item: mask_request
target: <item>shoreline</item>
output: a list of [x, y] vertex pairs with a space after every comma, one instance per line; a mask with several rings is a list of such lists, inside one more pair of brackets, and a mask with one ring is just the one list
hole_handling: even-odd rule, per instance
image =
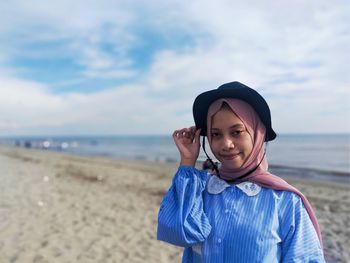
[[[269, 163], [269, 171], [275, 174], [284, 178], [296, 178], [302, 180], [319, 180], [329, 182], [335, 182], [350, 184], [350, 171], [331, 170], [327, 169], [314, 168], [294, 166], [277, 164]], [[56, 153], [65, 154], [71, 156], [78, 156], [90, 158], [102, 158], [116, 161], [125, 162], [146, 163], [144, 164], [162, 165], [175, 166], [178, 164], [179, 160], [167, 157], [163, 159], [149, 159], [149, 160], [144, 157], [137, 156], [132, 158], [124, 157], [117, 157], [112, 155], [104, 154], [93, 154], [89, 153], [73, 152], [62, 150], [52, 149], [34, 148], [28, 148], [12, 145], [0, 144], [0, 148], [18, 149], [39, 151]], [[198, 160], [196, 166], [200, 168], [204, 160]]]
[[[2, 168], [2, 183], [0, 187], [0, 251], [4, 262], [22, 263], [31, 262], [80, 262], [84, 263], [103, 262], [149, 262], [170, 263], [181, 262], [182, 249], [156, 240], [157, 215], [160, 203], [171, 183], [172, 178], [177, 168], [177, 164], [169, 164], [140, 161], [117, 160], [103, 157], [90, 157], [66, 153], [0, 146], [0, 164]], [[346, 262], [350, 256], [348, 249], [350, 245], [350, 185], [336, 182], [328, 182], [288, 177], [287, 181], [294, 185], [306, 195], [315, 210], [322, 232], [326, 259], [328, 263]]]
[[[112, 135], [108, 136], [104, 135], [98, 135], [80, 136], [76, 135], [58, 136], [51, 136], [44, 135], [40, 136], [0, 137], [0, 144], [28, 148], [34, 148], [52, 151], [65, 152], [89, 156], [103, 156], [115, 159], [144, 160], [152, 161], [156, 162], [177, 163], [179, 158], [177, 150], [170, 135], [152, 135], [148, 136], [140, 135]], [[339, 134], [335, 136], [330, 134], [281, 134], [275, 142], [266, 145], [267, 149], [267, 157], [271, 168], [280, 167], [286, 170], [295, 170], [294, 173], [301, 173], [304, 171], [309, 174], [312, 172], [312, 176], [320, 174], [320, 178], [327, 180], [326, 175], [350, 177], [349, 149], [349, 135], [345, 134]], [[200, 150], [199, 160], [206, 160], [204, 152]], [[321, 153], [328, 152], [330, 149], [332, 153], [332, 159]]]

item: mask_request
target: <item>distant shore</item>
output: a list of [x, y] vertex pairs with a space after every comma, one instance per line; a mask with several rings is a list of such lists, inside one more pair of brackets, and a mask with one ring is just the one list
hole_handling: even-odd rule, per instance
[[[317, 179], [318, 175], [320, 180], [328, 180], [326, 176], [339, 176], [330, 179], [329, 181], [340, 180], [347, 175], [350, 179], [350, 134], [307, 134], [281, 134], [272, 142], [266, 143], [266, 149], [268, 161], [271, 169], [277, 174], [283, 174], [295, 176], [310, 177]], [[40, 149], [50, 151], [65, 152], [88, 156], [101, 156], [110, 158], [141, 161], [150, 161], [175, 165], [178, 161], [179, 157], [177, 149], [170, 135], [125, 135], [105, 136], [101, 135], [81, 136], [46, 136], [0, 137], [0, 144], [15, 146], [22, 148]], [[207, 160], [204, 152], [200, 150], [199, 160]], [[210, 154], [209, 145], [208, 152]], [[323, 153], [330, 153], [330, 155]]]
[[[181, 262], [181, 249], [156, 240], [157, 211], [162, 198], [170, 185], [172, 177], [178, 167], [174, 164], [134, 161], [124, 161], [99, 157], [89, 157], [56, 152], [5, 146], [0, 146], [0, 164], [2, 168], [0, 191], [0, 253], [4, 262], [85, 262], [155, 262], [164, 263]], [[349, 184], [286, 176], [285, 179], [298, 188], [308, 197], [318, 218], [322, 231], [327, 262], [346, 262], [350, 257], [350, 203]]]
[[[91, 157], [102, 157], [120, 160], [143, 162], [151, 162], [164, 164], [175, 165], [178, 163], [178, 153], [174, 154], [170, 154], [170, 151], [160, 157], [155, 157], [152, 153], [145, 153], [143, 148], [138, 150], [128, 143], [121, 141], [113, 146], [109, 146], [105, 152], [99, 150], [100, 140], [105, 137], [86, 138], [91, 149], [87, 150], [86, 145], [81, 147], [78, 139], [65, 140], [62, 138], [54, 140], [44, 140], [40, 138], [29, 138], [20, 140], [10, 139], [7, 141], [0, 141], [0, 146], [21, 148], [26, 149], [36, 149], [46, 151], [67, 153]], [[293, 164], [276, 164], [268, 158], [269, 160], [269, 171], [281, 177], [307, 179], [333, 182], [346, 183], [350, 184], [350, 169], [346, 170], [343, 165], [342, 171], [338, 169], [339, 167], [332, 166], [325, 169], [304, 166], [297, 163]], [[116, 150], [110, 150], [112, 149], [120, 147], [120, 144], [124, 145], [120, 152], [123, 152], [128, 145], [134, 151], [118, 156], [113, 155]], [[200, 156], [197, 164], [200, 168], [206, 158], [207, 157]], [[154, 145], [159, 143], [158, 137], [151, 137], [153, 141], [152, 145], [148, 145], [152, 148]], [[175, 148], [173, 144], [170, 144], [171, 148]], [[149, 156], [142, 155], [144, 154], [148, 154]], [[116, 139], [120, 139], [119, 137], [115, 137]], [[136, 139], [140, 139], [139, 137], [135, 137]], [[162, 139], [167, 138], [163, 136]]]

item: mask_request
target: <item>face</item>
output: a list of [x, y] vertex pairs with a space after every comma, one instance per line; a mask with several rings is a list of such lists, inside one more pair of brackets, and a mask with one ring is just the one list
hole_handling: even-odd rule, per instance
[[253, 143], [251, 137], [247, 131], [245, 126], [235, 113], [230, 109], [226, 108], [222, 108], [212, 117], [211, 138], [211, 149], [216, 158], [226, 167], [230, 169], [236, 169], [242, 167], [252, 151], [253, 147]]

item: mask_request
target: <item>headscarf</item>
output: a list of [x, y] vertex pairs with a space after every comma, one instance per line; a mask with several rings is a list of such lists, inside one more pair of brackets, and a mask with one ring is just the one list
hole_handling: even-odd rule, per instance
[[[246, 160], [240, 168], [234, 169], [227, 168], [223, 163], [219, 169], [219, 176], [223, 179], [234, 183], [235, 184], [245, 181], [249, 181], [257, 184], [263, 187], [272, 189], [289, 191], [299, 195], [307, 211], [318, 236], [322, 249], [323, 245], [320, 229], [314, 212], [306, 197], [297, 189], [281, 178], [268, 172], [268, 164], [265, 152], [264, 145], [266, 130], [264, 125], [253, 108], [247, 103], [241, 100], [228, 98], [226, 99], [218, 99], [209, 106], [207, 117], [207, 137], [211, 146], [211, 125], [213, 116], [220, 110], [224, 101], [243, 123], [252, 139], [253, 147], [252, 151]], [[246, 175], [243, 179], [241, 175]]]

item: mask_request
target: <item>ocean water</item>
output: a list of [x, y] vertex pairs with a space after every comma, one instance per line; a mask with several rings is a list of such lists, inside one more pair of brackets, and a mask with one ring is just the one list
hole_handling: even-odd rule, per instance
[[[350, 177], [350, 134], [303, 135], [301, 134], [285, 135], [281, 134], [275, 140], [267, 144], [267, 155], [269, 163], [271, 169], [281, 171], [284, 173], [301, 173], [318, 176], [324, 174], [338, 175]], [[84, 155], [103, 156], [120, 159], [153, 161], [162, 162], [179, 162], [179, 154], [170, 134], [169, 136], [102, 136], [88, 137], [84, 136], [60, 137], [34, 137], [0, 138], [0, 143], [5, 144], [16, 145], [19, 147], [28, 147], [67, 152]], [[199, 160], [207, 159], [201, 149]], [[206, 150], [210, 152], [208, 143], [206, 143]]]

